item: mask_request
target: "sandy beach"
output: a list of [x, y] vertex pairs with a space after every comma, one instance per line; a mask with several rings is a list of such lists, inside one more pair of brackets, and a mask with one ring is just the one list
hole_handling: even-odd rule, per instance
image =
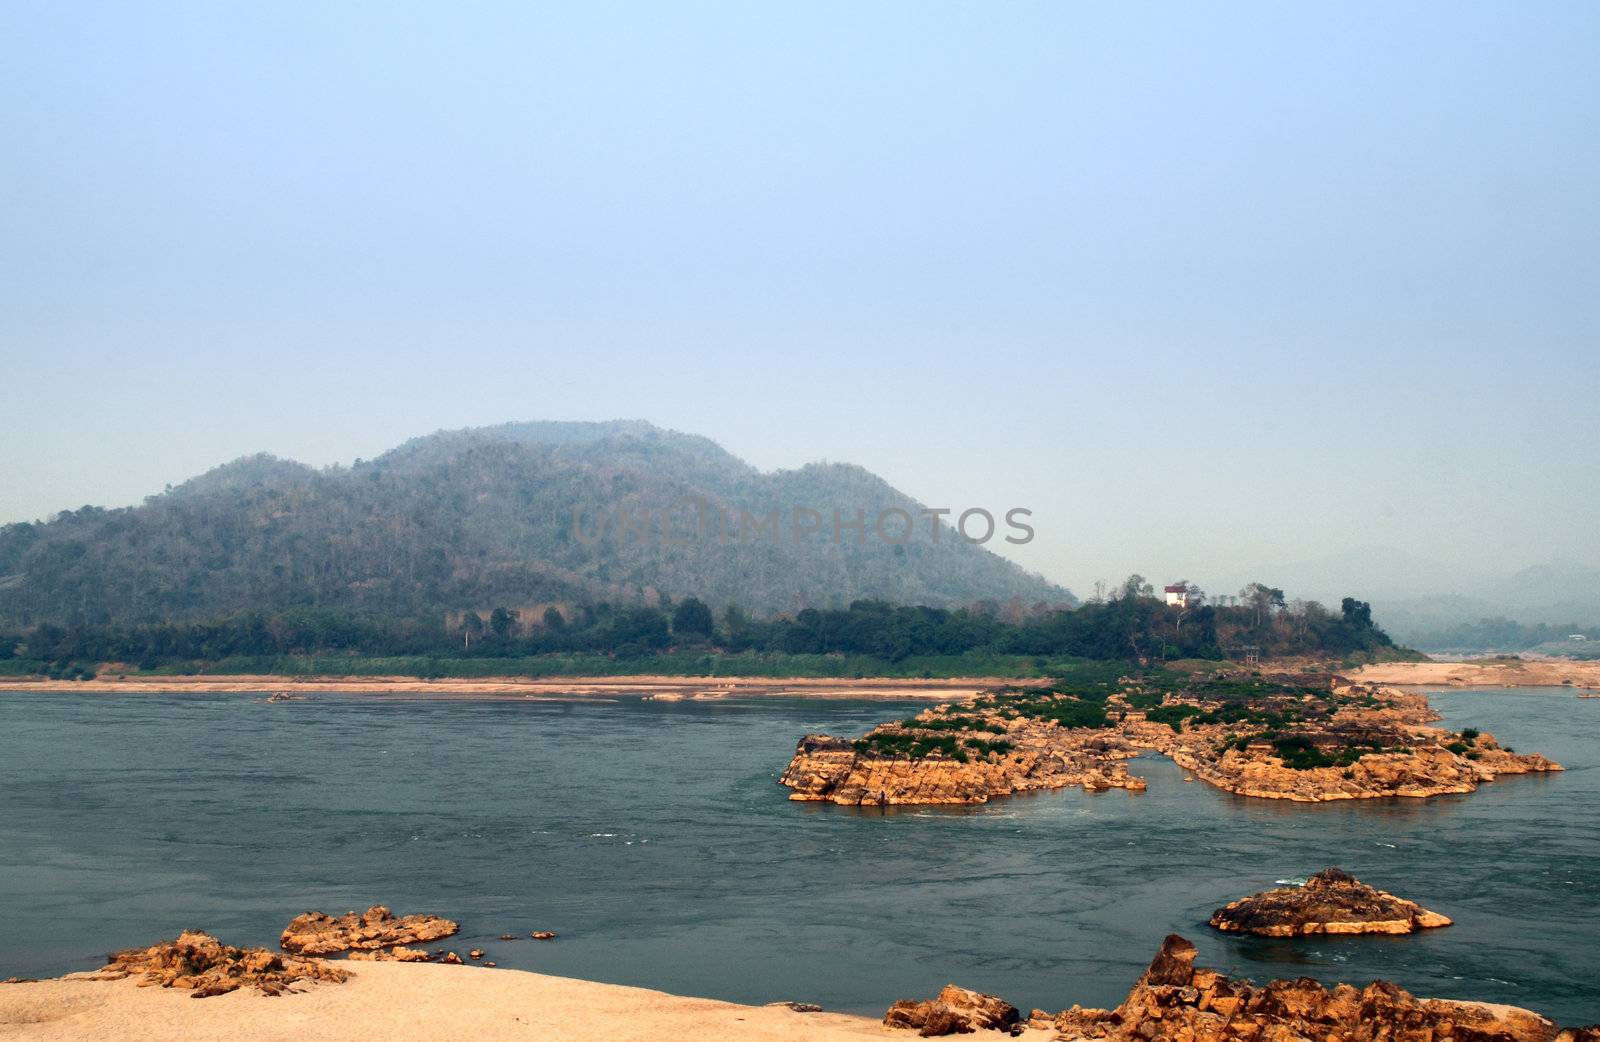
[[[437, 1042], [443, 1039], [480, 1039], [501, 1042], [665, 1042], [718, 1039], [758, 1042], [821, 1042], [913, 1036], [912, 1032], [892, 1031], [875, 1019], [830, 1013], [799, 1013], [783, 1006], [755, 1007], [514, 970], [428, 964], [368, 963], [351, 966], [354, 976], [343, 984], [312, 984], [302, 993], [272, 998], [247, 990], [196, 1000], [187, 991], [138, 986], [133, 979], [111, 982], [83, 980], [81, 976], [0, 986], [0, 1038], [36, 1040], [106, 1040], [166, 1042], [173, 1038], [246, 1039], [256, 1042]], [[1034, 1031], [1029, 1036], [1045, 1039], [1054, 1032]]]
[[144, 693], [283, 693], [315, 696], [319, 693], [431, 699], [598, 699], [621, 696], [647, 696], [665, 701], [676, 700], [767, 697], [822, 699], [959, 701], [1004, 684], [1036, 685], [1048, 681], [982, 677], [933, 679], [863, 678], [746, 678], [649, 675], [618, 677], [501, 677], [431, 680], [402, 676], [340, 676], [294, 677], [266, 675], [196, 675], [167, 677], [133, 676], [124, 679], [108, 676], [85, 681], [24, 679], [0, 679], [0, 692], [71, 692], [87, 694]]

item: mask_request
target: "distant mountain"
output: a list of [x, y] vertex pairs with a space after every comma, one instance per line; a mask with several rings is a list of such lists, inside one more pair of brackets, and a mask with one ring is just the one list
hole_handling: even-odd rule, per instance
[[[313, 607], [407, 613], [572, 601], [642, 601], [690, 596], [764, 613], [842, 604], [864, 597], [940, 606], [981, 600], [1076, 603], [1069, 592], [942, 528], [936, 542], [916, 503], [862, 467], [820, 464], [763, 474], [709, 440], [632, 421], [599, 423], [521, 423], [418, 437], [373, 460], [322, 470], [264, 455], [233, 461], [130, 509], [68, 511], [47, 522], [0, 527], [0, 620], [148, 621], [257, 609]], [[916, 538], [897, 546], [873, 535], [872, 520], [891, 507], [918, 517]], [[860, 510], [868, 521], [864, 540], [847, 526]], [[831, 538], [835, 509], [844, 521], [837, 544]], [[896, 538], [901, 525], [891, 516], [885, 531]], [[821, 532], [795, 537], [795, 529], [814, 526]]]
[[1558, 560], [1520, 570], [1513, 574], [1464, 584], [1457, 593], [1374, 598], [1375, 611], [1394, 637], [1430, 648], [1455, 646], [1452, 634], [1463, 626], [1489, 619], [1508, 620], [1527, 626], [1592, 626], [1600, 624], [1600, 569], [1572, 560]]
[[[1399, 642], [1429, 649], [1451, 648], [1462, 626], [1476, 632], [1496, 632], [1476, 625], [1490, 619], [1530, 626], [1600, 625], [1600, 568], [1570, 559], [1558, 559], [1509, 574], [1496, 574], [1482, 565], [1464, 568], [1389, 547], [1368, 546], [1301, 561], [1265, 565], [1256, 570], [1294, 595], [1333, 604], [1346, 594], [1370, 601], [1378, 623]], [[1238, 581], [1217, 586], [1219, 592], [1236, 588]]]

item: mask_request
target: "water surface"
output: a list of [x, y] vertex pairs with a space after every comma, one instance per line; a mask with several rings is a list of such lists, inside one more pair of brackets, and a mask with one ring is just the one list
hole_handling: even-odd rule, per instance
[[[480, 945], [501, 965], [752, 1002], [799, 999], [875, 1014], [896, 998], [929, 995], [949, 981], [1000, 993], [1024, 1008], [1116, 1003], [1170, 931], [1196, 941], [1204, 964], [1260, 978], [1307, 975], [1329, 980], [1393, 979], [1417, 993], [1523, 1004], [1570, 1023], [1600, 1021], [1593, 941], [1600, 929], [1600, 771], [1596, 770], [1600, 703], [1557, 690], [1431, 692], [1452, 726], [1480, 726], [1523, 751], [1542, 751], [1570, 767], [1565, 774], [1502, 780], [1466, 797], [1299, 805], [1232, 796], [1195, 781], [1162, 757], [1140, 758], [1149, 793], [1068, 791], [1020, 797], [973, 809], [878, 812], [788, 802], [775, 782], [803, 731], [853, 734], [916, 709], [915, 704], [785, 701], [604, 703], [381, 701], [351, 697], [268, 705], [242, 695], [0, 694], [0, 975], [51, 975], [100, 963], [105, 952], [200, 926], [234, 943], [273, 944], [288, 918], [310, 908], [338, 913], [380, 902], [460, 919], [457, 951]], [[1203, 925], [1212, 910], [1231, 899], [1334, 864], [1456, 919], [1457, 926], [1413, 936], [1276, 941], [1222, 936]], [[535, 929], [557, 930], [556, 943], [494, 939]]]

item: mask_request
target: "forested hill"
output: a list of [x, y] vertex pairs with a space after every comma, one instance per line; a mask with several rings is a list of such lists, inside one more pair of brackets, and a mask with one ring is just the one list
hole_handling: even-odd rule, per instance
[[[43, 621], [140, 622], [263, 610], [321, 608], [403, 614], [562, 602], [648, 603], [663, 595], [773, 612], [877, 598], [912, 604], [949, 605], [983, 599], [1074, 604], [1071, 593], [944, 529], [936, 542], [917, 504], [863, 468], [831, 463], [763, 474], [708, 440], [635, 422], [527, 423], [436, 434], [413, 440], [373, 460], [322, 470], [264, 455], [234, 461], [131, 508], [70, 510], [46, 522], [0, 527], [0, 621], [25, 624]], [[915, 537], [899, 545], [875, 536], [872, 519], [891, 506], [917, 517]], [[834, 510], [848, 523], [860, 510], [868, 520], [864, 539], [846, 526], [834, 542]], [[990, 546], [1010, 533], [996, 504], [998, 528]], [[619, 510], [628, 511], [635, 527], [619, 523]], [[796, 519], [796, 507], [819, 514]]]

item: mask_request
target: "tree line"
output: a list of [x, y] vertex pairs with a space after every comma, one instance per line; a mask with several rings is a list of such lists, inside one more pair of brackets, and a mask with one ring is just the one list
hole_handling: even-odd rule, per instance
[[1370, 605], [1349, 597], [1334, 611], [1313, 602], [1285, 603], [1281, 592], [1255, 583], [1233, 604], [1211, 604], [1196, 590], [1187, 605], [1167, 605], [1136, 575], [1110, 595], [1069, 609], [1044, 607], [1008, 612], [991, 603], [956, 610], [863, 599], [838, 609], [811, 609], [761, 619], [733, 604], [717, 611], [695, 596], [654, 606], [605, 603], [550, 606], [535, 614], [504, 607], [449, 616], [402, 616], [313, 609], [240, 613], [212, 619], [143, 624], [41, 624], [0, 634], [0, 658], [46, 663], [117, 663], [144, 669], [233, 658], [339, 654], [370, 657], [505, 658], [577, 653], [636, 658], [685, 649], [788, 654], [865, 656], [893, 663], [912, 657], [976, 653], [1144, 660], [1239, 658], [1244, 648], [1264, 657], [1296, 655], [1344, 656], [1393, 648], [1392, 640], [1372, 621]]

